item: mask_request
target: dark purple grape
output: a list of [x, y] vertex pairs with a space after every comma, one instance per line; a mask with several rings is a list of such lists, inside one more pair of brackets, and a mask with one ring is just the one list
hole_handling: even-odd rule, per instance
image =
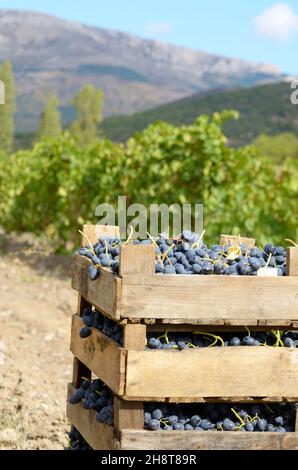
[[90, 336], [92, 332], [93, 331], [89, 328], [85, 326], [86, 327], [84, 327], [80, 330], [80, 334], [79, 332], [81, 338], [84, 339]]

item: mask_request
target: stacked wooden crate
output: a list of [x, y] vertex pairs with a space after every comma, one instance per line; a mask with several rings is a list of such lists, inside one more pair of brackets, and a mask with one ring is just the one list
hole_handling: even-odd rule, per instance
[[[89, 280], [87, 270], [91, 260], [76, 254], [74, 261], [72, 286], [78, 293], [78, 309], [72, 319], [71, 350], [74, 356], [73, 383], [69, 385], [69, 395], [81, 384], [82, 377], [91, 378], [92, 373], [106, 384], [114, 393], [114, 427], [95, 422], [95, 411], [86, 410], [80, 405], [67, 405], [67, 416], [93, 449], [193, 450], [198, 449], [298, 449], [298, 418], [296, 418], [296, 432], [246, 432], [144, 431], [144, 402], [202, 403], [207, 402], [273, 402], [298, 402], [298, 348], [256, 347], [246, 346], [219, 348], [202, 348], [179, 351], [163, 350], [150, 350], [146, 348], [146, 337], [149, 332], [161, 331], [192, 332], [198, 328], [202, 331], [238, 331], [248, 327], [255, 331], [272, 329], [289, 330], [298, 329], [298, 248], [291, 248], [288, 253], [289, 276], [282, 277], [173, 275], [155, 275], [155, 249], [151, 246], [122, 245], [120, 253], [120, 271], [118, 276], [107, 269], [100, 268], [100, 277], [94, 281]], [[83, 325], [81, 317], [85, 306], [93, 306], [102, 313], [117, 322], [123, 327], [123, 347], [93, 327], [89, 338], [81, 339], [79, 333]], [[115, 237], [119, 235], [118, 227], [85, 226], [84, 230], [91, 242], [95, 244], [100, 235]]]

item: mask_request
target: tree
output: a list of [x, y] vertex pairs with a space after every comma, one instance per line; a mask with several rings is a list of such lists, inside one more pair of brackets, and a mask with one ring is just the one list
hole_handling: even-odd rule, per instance
[[80, 145], [84, 147], [87, 146], [96, 140], [99, 134], [98, 126], [102, 120], [102, 116], [104, 97], [102, 90], [95, 89], [92, 85], [88, 84], [83, 87], [83, 89], [76, 94], [74, 98], [73, 105], [76, 111], [77, 116], [76, 120], [72, 124], [70, 130], [77, 140]]
[[0, 67], [0, 80], [4, 83], [5, 91], [5, 104], [0, 106], [0, 149], [6, 153], [10, 153], [12, 149], [13, 145], [14, 137], [14, 115], [16, 106], [15, 103], [15, 95], [14, 84], [13, 69], [11, 61], [5, 61]]
[[40, 123], [39, 128], [37, 134], [37, 139], [40, 140], [44, 137], [56, 137], [60, 135], [62, 131], [61, 118], [60, 112], [58, 110], [58, 101], [57, 96], [51, 95], [45, 108], [42, 114]]

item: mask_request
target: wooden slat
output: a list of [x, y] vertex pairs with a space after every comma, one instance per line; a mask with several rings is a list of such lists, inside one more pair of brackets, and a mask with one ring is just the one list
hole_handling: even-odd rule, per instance
[[114, 396], [114, 425], [117, 432], [123, 429], [144, 429], [144, 414], [143, 403], [139, 402], [135, 402], [123, 401], [119, 397]]
[[124, 340], [123, 344], [124, 348], [128, 349], [137, 350], [144, 350], [146, 345], [146, 325], [140, 324], [127, 324], [125, 325], [124, 326]]
[[186, 431], [159, 431], [123, 430], [121, 433], [121, 450], [254, 450], [298, 450], [298, 433], [293, 433], [243, 432], [208, 432]]
[[140, 402], [148, 401], [158, 403], [224, 403], [258, 403], [262, 404], [267, 403], [297, 403], [297, 397], [254, 397], [242, 396], [220, 397], [155, 397], [151, 398], [145, 397], [133, 397], [126, 395], [120, 397], [126, 401], [142, 401]]
[[122, 245], [120, 251], [120, 271], [119, 269], [120, 276], [124, 275], [135, 274], [155, 274], [155, 250], [154, 246], [149, 245]]
[[289, 348], [255, 347], [242, 346], [222, 348], [218, 347], [181, 351], [167, 351], [163, 350], [149, 351], [127, 351], [127, 367], [125, 395], [132, 397], [190, 397], [214, 397], [251, 396], [255, 397], [298, 396], [298, 350]]
[[73, 362], [73, 378], [72, 382], [74, 386], [78, 388], [81, 384], [82, 380], [83, 377], [89, 379], [91, 379], [91, 374], [92, 376], [90, 369], [83, 364], [78, 358], [74, 357]]
[[171, 323], [173, 318], [182, 320], [200, 318], [216, 321], [221, 320], [242, 320], [242, 324], [253, 323], [258, 324], [259, 320], [273, 319], [278, 321], [282, 326], [283, 321], [298, 320], [298, 285], [296, 277], [280, 277], [272, 278], [248, 276], [213, 276], [167, 275], [162, 276], [154, 275], [139, 275], [122, 276], [122, 300], [121, 317], [126, 318], [154, 318], [163, 319]]
[[104, 335], [99, 331], [92, 327], [92, 333], [88, 338], [82, 339], [79, 335], [80, 329], [84, 326], [83, 322], [79, 316], [74, 315], [72, 319], [71, 346], [71, 352], [95, 374], [104, 382], [106, 383], [113, 392], [119, 395], [123, 395], [124, 391], [125, 373], [125, 367], [126, 351], [120, 347], [112, 340]]
[[256, 241], [255, 239], [237, 236], [226, 235], [222, 234], [220, 237], [220, 245], [224, 246], [230, 244], [235, 244], [239, 245], [243, 243], [246, 244], [247, 248], [250, 248], [255, 246]]
[[[112, 238], [119, 237], [120, 232], [119, 227], [115, 226], [92, 225], [84, 225], [83, 228], [83, 232], [88, 238], [93, 245], [97, 242], [100, 236], [110, 237]], [[84, 237], [82, 237], [82, 246], [84, 247], [89, 244], [88, 243], [87, 239]]]
[[[111, 450], [114, 446], [113, 428], [107, 424], [99, 423], [95, 420], [96, 413], [93, 411], [84, 409], [81, 404], [72, 405], [67, 402], [67, 416], [71, 423], [80, 433], [83, 437], [94, 450]], [[68, 398], [74, 391], [74, 389], [70, 383], [68, 389]]]
[[298, 276], [298, 247], [291, 247], [287, 248], [287, 272], [289, 276]]
[[296, 403], [296, 412], [295, 427], [295, 431], [298, 432], [298, 403]]
[[113, 274], [113, 273], [103, 268], [100, 268], [100, 277], [95, 281], [91, 281], [88, 276], [87, 268], [92, 263], [88, 259], [76, 254], [74, 258], [73, 265], [72, 287], [86, 299], [91, 304], [97, 307], [104, 313], [117, 320], [120, 319], [120, 302], [119, 300], [121, 284], [121, 279]]

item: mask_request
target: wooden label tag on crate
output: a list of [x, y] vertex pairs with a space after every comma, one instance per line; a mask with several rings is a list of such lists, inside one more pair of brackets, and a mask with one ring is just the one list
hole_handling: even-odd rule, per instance
[[225, 246], [231, 244], [238, 244], [236, 245], [244, 244], [248, 247], [246, 248], [251, 248], [255, 246], [256, 242], [256, 240], [255, 239], [238, 236], [227, 235], [221, 234], [220, 239], [220, 244], [221, 246]]

